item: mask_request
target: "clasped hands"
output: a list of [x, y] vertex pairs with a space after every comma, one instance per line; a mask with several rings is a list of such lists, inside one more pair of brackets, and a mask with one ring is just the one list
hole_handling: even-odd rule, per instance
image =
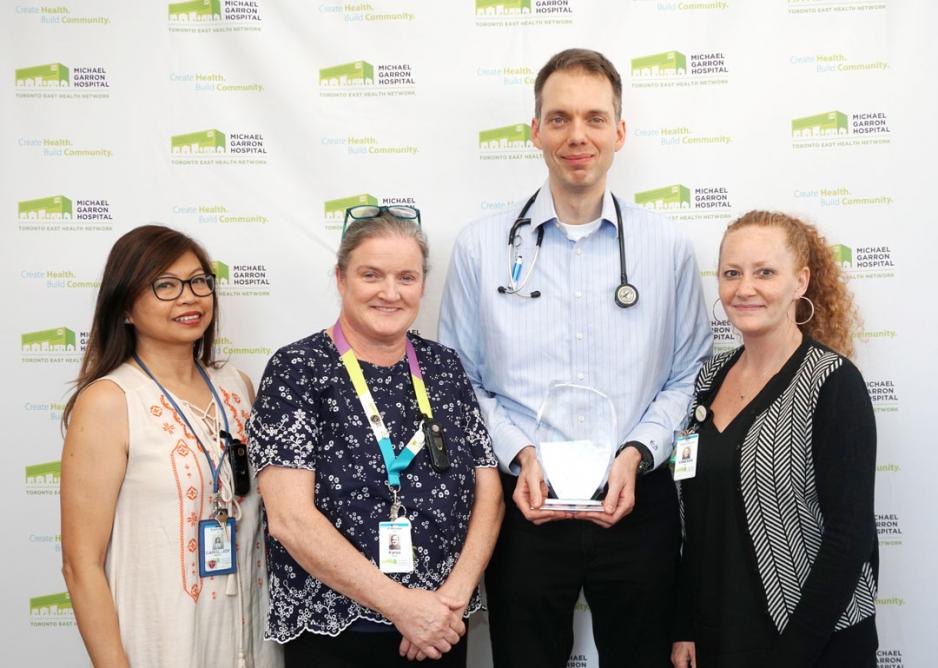
[[387, 616], [403, 637], [399, 649], [399, 654], [411, 660], [438, 659], [457, 644], [466, 631], [463, 615], [469, 601], [467, 596], [457, 596], [447, 582], [436, 591], [431, 591], [420, 589], [403, 589], [394, 614]]
[[524, 517], [536, 525], [563, 519], [578, 519], [591, 521], [600, 526], [608, 529], [634, 510], [635, 500], [635, 486], [638, 468], [641, 461], [641, 454], [635, 447], [624, 448], [616, 457], [610, 469], [608, 479], [608, 489], [603, 505], [603, 512], [579, 512], [548, 510], [541, 509], [548, 494], [548, 488], [544, 480], [544, 475], [533, 446], [526, 446], [515, 457], [521, 468], [512, 498]]

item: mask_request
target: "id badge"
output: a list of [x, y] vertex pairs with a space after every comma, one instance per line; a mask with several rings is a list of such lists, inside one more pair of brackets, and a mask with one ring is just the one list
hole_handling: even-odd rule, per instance
[[674, 480], [678, 481], [695, 477], [696, 473], [699, 433], [678, 435], [675, 440], [674, 455]]
[[406, 573], [414, 571], [414, 561], [411, 534], [411, 523], [405, 516], [393, 521], [384, 521], [379, 523], [379, 562], [380, 570], [384, 573]]
[[237, 565], [235, 547], [235, 518], [230, 518], [222, 525], [215, 519], [199, 521], [199, 572], [201, 577], [205, 577], [235, 573]]

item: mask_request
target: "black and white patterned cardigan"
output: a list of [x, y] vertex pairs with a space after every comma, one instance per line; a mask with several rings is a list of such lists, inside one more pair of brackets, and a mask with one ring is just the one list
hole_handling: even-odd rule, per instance
[[[801, 592], [821, 545], [824, 520], [820, 510], [815, 482], [812, 446], [813, 417], [821, 388], [828, 377], [845, 362], [843, 357], [819, 345], [810, 345], [792, 381], [764, 411], [757, 415], [743, 442], [740, 454], [739, 482], [746, 523], [755, 553], [758, 571], [765, 593], [769, 612], [779, 633], [784, 631], [801, 596]], [[876, 581], [872, 564], [868, 560], [862, 567], [858, 581], [849, 602], [836, 623], [835, 630], [845, 629], [875, 614]], [[692, 416], [699, 397], [707, 394], [720, 369], [732, 359], [735, 350], [713, 356], [703, 366], [696, 381], [695, 398], [690, 410]]]

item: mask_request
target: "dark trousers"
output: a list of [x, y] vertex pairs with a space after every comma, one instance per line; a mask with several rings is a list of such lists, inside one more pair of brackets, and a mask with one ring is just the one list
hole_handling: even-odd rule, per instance
[[439, 660], [426, 659], [422, 662], [410, 661], [405, 657], [399, 656], [398, 650], [402, 636], [397, 631], [379, 632], [364, 632], [346, 631], [335, 637], [305, 632], [284, 646], [285, 668], [413, 668], [420, 666], [439, 668], [466, 668], [466, 636]]
[[638, 479], [635, 511], [609, 530], [583, 520], [563, 520], [536, 526], [526, 520], [510, 498], [517, 478], [501, 476], [506, 498], [506, 517], [486, 577], [490, 630], [495, 668], [565, 668], [572, 649], [574, 607], [581, 589], [590, 608], [600, 668], [670, 668], [670, 624], [681, 538], [676, 491], [666, 466]]

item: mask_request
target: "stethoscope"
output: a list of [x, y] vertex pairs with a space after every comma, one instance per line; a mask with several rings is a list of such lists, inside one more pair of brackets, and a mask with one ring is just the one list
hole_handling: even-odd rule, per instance
[[[507, 253], [508, 285], [497, 288], [499, 294], [513, 295], [532, 299], [541, 297], [541, 291], [535, 290], [525, 294], [523, 291], [535, 267], [544, 236], [544, 225], [538, 227], [533, 258], [526, 272], [522, 273], [523, 267], [523, 257], [515, 251], [520, 243], [517, 233], [520, 227], [531, 223], [531, 219], [524, 217], [534, 202], [539, 192], [538, 190], [530, 198], [524, 206], [509, 231]], [[611, 196], [616, 210], [619, 251], [620, 283], [614, 293], [614, 301], [620, 308], [628, 308], [637, 303], [639, 296], [637, 288], [628, 282], [622, 217], [620, 207], [615, 196]]]

